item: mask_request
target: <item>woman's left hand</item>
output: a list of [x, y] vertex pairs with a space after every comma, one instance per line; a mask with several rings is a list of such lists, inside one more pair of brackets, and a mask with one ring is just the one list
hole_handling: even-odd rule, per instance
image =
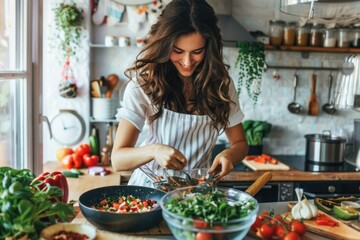
[[219, 175], [216, 180], [216, 183], [218, 183], [221, 179], [222, 178], [231, 172], [234, 168], [233, 164], [229, 156], [228, 156], [224, 153], [219, 153], [215, 158], [211, 167], [208, 172], [209, 173], [214, 173], [217, 168], [219, 167], [221, 170], [220, 174]]

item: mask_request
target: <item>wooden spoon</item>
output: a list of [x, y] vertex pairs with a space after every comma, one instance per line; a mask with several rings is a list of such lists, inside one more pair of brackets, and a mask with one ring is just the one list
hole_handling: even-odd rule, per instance
[[117, 75], [115, 74], [110, 74], [107, 78], [107, 88], [105, 96], [105, 98], [111, 98], [112, 93], [116, 87], [119, 82], [119, 79]]
[[314, 116], [318, 115], [318, 103], [316, 93], [316, 84], [317, 76], [315, 73], [312, 75], [311, 86], [311, 93], [309, 98], [308, 113], [309, 115]]

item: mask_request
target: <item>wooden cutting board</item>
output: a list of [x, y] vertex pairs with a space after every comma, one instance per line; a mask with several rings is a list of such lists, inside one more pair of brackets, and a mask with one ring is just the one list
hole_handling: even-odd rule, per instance
[[[324, 236], [331, 239], [344, 240], [359, 240], [360, 238], [360, 232], [346, 225], [342, 222], [335, 218], [319, 210], [319, 214], [320, 213], [327, 215], [330, 219], [339, 223], [339, 226], [334, 227], [317, 225], [315, 222], [315, 219], [307, 220], [303, 221], [307, 228], [307, 231], [312, 232], [319, 235]], [[288, 212], [281, 215], [285, 217], [287, 221], [291, 221], [292, 220], [292, 216], [291, 212]]]
[[245, 165], [251, 169], [255, 171], [260, 170], [290, 170], [290, 167], [279, 161], [278, 160], [278, 164], [262, 163], [256, 162], [252, 160], [248, 160], [244, 159], [243, 161], [244, 165]]

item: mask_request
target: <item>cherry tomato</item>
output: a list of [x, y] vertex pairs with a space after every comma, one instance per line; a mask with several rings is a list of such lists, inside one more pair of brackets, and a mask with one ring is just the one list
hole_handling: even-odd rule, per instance
[[302, 222], [295, 220], [291, 222], [290, 227], [291, 231], [295, 232], [300, 236], [301, 236], [305, 235], [306, 231], [306, 227]]
[[82, 144], [81, 144], [75, 148], [75, 153], [82, 157], [86, 154], [90, 154], [91, 152], [91, 148], [89, 144], [84, 143]]
[[87, 153], [88, 154], [84, 154], [82, 158], [83, 160], [83, 162], [87, 167], [96, 166], [99, 161], [99, 157], [96, 155], [89, 156], [91, 155]]
[[270, 213], [267, 211], [265, 211], [259, 216], [260, 220], [264, 220], [266, 217], [267, 215], [268, 217]]
[[282, 239], [285, 240], [301, 240], [300, 236], [296, 233], [294, 232], [290, 232]]
[[213, 238], [212, 239], [212, 234], [210, 233], [202, 232], [198, 232], [196, 235], [196, 236], [195, 240], [212, 240]]
[[194, 218], [193, 221], [194, 221], [193, 224], [195, 228], [207, 228], [208, 225], [207, 222], [199, 218]]
[[80, 168], [82, 164], [82, 159], [78, 154], [74, 153], [66, 156], [62, 159], [61, 164], [68, 169], [75, 168]]
[[280, 239], [281, 239], [287, 234], [287, 230], [282, 226], [281, 225], [277, 225], [276, 228], [276, 230], [275, 235]]
[[276, 225], [275, 225], [268, 223], [263, 223], [260, 227], [260, 232], [261, 236], [265, 239], [270, 239], [275, 235], [276, 231]]
[[259, 228], [261, 226], [262, 222], [261, 218], [258, 216], [259, 217], [256, 217], [255, 221], [252, 225], [251, 228], [252, 231], [256, 232]]
[[[216, 239], [220, 239], [224, 238], [225, 234], [223, 233], [214, 233], [214, 237], [215, 235]], [[222, 231], [224, 228], [221, 226], [214, 226], [213, 229], [214, 230]]]

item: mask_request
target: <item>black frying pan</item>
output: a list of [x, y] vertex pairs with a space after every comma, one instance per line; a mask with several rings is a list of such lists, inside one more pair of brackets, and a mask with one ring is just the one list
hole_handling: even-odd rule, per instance
[[99, 204], [99, 202], [105, 198], [109, 198], [115, 199], [122, 196], [132, 195], [137, 198], [155, 200], [159, 203], [161, 199], [165, 194], [165, 192], [152, 188], [137, 186], [132, 186], [110, 186], [93, 189], [82, 194], [79, 199], [80, 210], [86, 219], [97, 228], [113, 232], [130, 232], [143, 231], [151, 228], [157, 225], [159, 225], [163, 218], [160, 206], [157, 208], [145, 213], [129, 213], [125, 214], [104, 212], [92, 208], [93, 205]]

